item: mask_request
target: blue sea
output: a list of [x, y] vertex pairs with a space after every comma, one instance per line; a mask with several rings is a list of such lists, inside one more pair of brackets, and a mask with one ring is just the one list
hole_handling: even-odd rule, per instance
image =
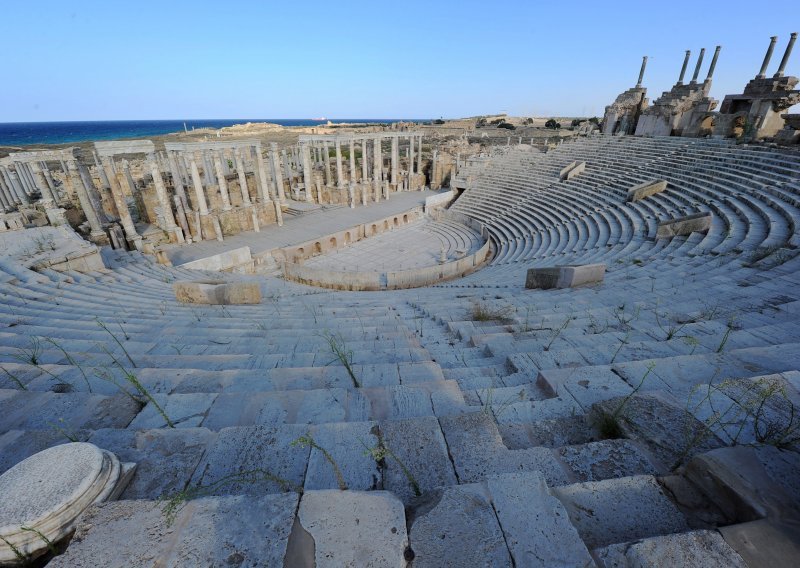
[[[153, 136], [183, 131], [185, 126], [188, 130], [203, 128], [220, 128], [250, 122], [267, 122], [287, 126], [312, 126], [326, 124], [328, 120], [289, 119], [204, 119], [202, 120], [154, 120], [106, 121], [44, 122], [32, 122], [0, 123], [0, 146], [20, 146], [38, 144], [56, 144], [100, 140], [107, 140]], [[392, 123], [411, 119], [330, 119], [331, 123], [347, 123], [351, 122], [372, 123]]]

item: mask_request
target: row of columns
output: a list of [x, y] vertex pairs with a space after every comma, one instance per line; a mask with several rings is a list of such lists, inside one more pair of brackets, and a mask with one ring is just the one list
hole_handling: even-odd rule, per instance
[[[401, 183], [399, 171], [399, 138], [404, 135], [379, 136], [351, 137], [345, 140], [349, 145], [349, 175], [346, 179], [342, 151], [343, 139], [334, 137], [332, 142], [335, 159], [335, 181], [333, 177], [330, 152], [331, 144], [330, 140], [305, 140], [301, 139], [299, 144], [303, 171], [303, 182], [306, 189], [305, 198], [308, 202], [313, 200], [313, 189], [315, 185], [314, 172], [315, 168], [312, 162], [312, 148], [314, 162], [321, 165], [325, 184], [352, 191], [351, 186], [357, 182], [357, 169], [355, 155], [357, 143], [361, 148], [361, 183], [372, 181], [375, 201], [379, 201], [382, 195], [388, 199], [388, 189], [383, 182], [389, 182], [397, 188]], [[409, 175], [414, 175], [416, 166], [417, 173], [421, 173], [423, 168], [422, 153], [422, 135], [410, 134], [409, 138]], [[387, 176], [383, 170], [383, 155], [382, 140], [391, 137], [390, 168]], [[372, 175], [370, 179], [369, 165], [370, 141], [372, 149]], [[351, 194], [351, 206], [354, 198]]]

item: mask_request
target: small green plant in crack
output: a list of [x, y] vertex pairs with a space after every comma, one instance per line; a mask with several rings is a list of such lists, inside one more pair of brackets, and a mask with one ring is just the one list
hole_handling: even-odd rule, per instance
[[48, 550], [48, 552], [54, 556], [57, 555], [57, 551], [52, 541], [47, 538], [41, 531], [35, 528], [22, 526], [20, 529], [26, 532], [31, 532], [37, 535], [44, 543]]
[[344, 491], [348, 489], [346, 482], [340, 468], [332, 456], [327, 450], [316, 443], [310, 433], [309, 433], [291, 442], [291, 446], [300, 447], [309, 447], [318, 451], [322, 454], [325, 459], [331, 466], [334, 472], [340, 490]]
[[21, 390], [28, 390], [26, 386], [19, 377], [7, 370], [4, 366], [0, 366], [0, 370], [2, 370], [9, 379]]
[[610, 364], [613, 364], [623, 347], [629, 343], [630, 333], [629, 330], [621, 340], [610, 361]]
[[365, 449], [365, 455], [369, 456], [375, 461], [379, 468], [383, 469], [386, 465], [385, 461], [387, 456], [392, 458], [398, 465], [406, 478], [415, 496], [420, 497], [422, 493], [418, 482], [412, 473], [400, 458], [381, 440], [375, 447], [370, 447], [362, 441], [361, 442]]
[[730, 337], [730, 335], [734, 330], [738, 328], [737, 321], [736, 322], [737, 316], [734, 314], [728, 318], [726, 325], [726, 329], [721, 340], [721, 341], [716, 350], [716, 353], [722, 353]]
[[205, 496], [214, 495], [218, 489], [227, 485], [236, 483], [249, 484], [254, 484], [262, 482], [273, 482], [279, 485], [283, 491], [293, 491], [299, 493], [303, 493], [303, 488], [264, 469], [257, 469], [235, 473], [225, 476], [215, 482], [205, 486], [201, 485], [187, 487], [183, 490], [167, 496], [161, 496], [158, 501], [162, 503], [161, 510], [168, 528], [173, 524], [178, 514], [188, 501]]
[[78, 368], [87, 386], [89, 393], [92, 393], [92, 389], [91, 384], [87, 375], [82, 365], [77, 362], [72, 355], [65, 350], [63, 346], [62, 346], [52, 338], [49, 337], [44, 340], [49, 343], [57, 349], [62, 352], [66, 359], [69, 364], [74, 367]]
[[111, 358], [115, 366], [119, 368], [122, 373], [124, 381], [135, 389], [136, 394], [132, 393], [121, 385], [114, 377], [112, 373], [104, 369], [96, 369], [96, 376], [101, 379], [112, 383], [133, 400], [140, 404], [148, 402], [152, 404], [155, 409], [161, 416], [169, 428], [175, 428], [174, 424], [167, 414], [163, 407], [158, 403], [150, 392], [138, 379], [134, 373], [126, 368], [108, 349], [105, 345], [100, 345], [101, 349]]
[[[117, 344], [122, 350], [124, 354], [130, 363], [132, 367], [136, 368], [136, 365], [131, 356], [120, 340], [117, 337], [103, 322], [98, 319], [96, 321], [101, 328], [108, 333]], [[106, 348], [106, 352], [110, 354], [110, 353]]]
[[340, 333], [325, 332], [320, 335], [327, 342], [330, 352], [336, 357], [329, 364], [337, 360], [342, 364], [350, 377], [355, 388], [360, 388], [361, 385], [355, 374], [353, 367], [353, 362], [354, 354], [352, 350], [348, 348], [346, 342]]
[[572, 320], [572, 318], [570, 315], [563, 323], [560, 327], [556, 329], [552, 332], [550, 340], [547, 345], [543, 348], [547, 353], [550, 349], [554, 343], [558, 338], [566, 329]]
[[30, 558], [28, 554], [23, 553], [20, 549], [7, 539], [0, 535], [0, 540], [6, 544], [10, 548], [20, 566], [26, 566], [30, 563]]
[[655, 367], [655, 363], [651, 362], [648, 366], [640, 381], [636, 387], [621, 400], [614, 410], [610, 412], [606, 410], [593, 410], [590, 417], [593, 424], [603, 438], [608, 439], [612, 439], [621, 438], [623, 434], [620, 421], [624, 414], [625, 408], [630, 400], [643, 386], [647, 378]]
[[[671, 322], [665, 327], [661, 320], [662, 315], [659, 314], [658, 306], [654, 311], [655, 320], [659, 328], [665, 335], [663, 341], [669, 341], [679, 336], [678, 335], [689, 322], [681, 323]], [[669, 313], [665, 313], [662, 317], [669, 318]]]
[[81, 441], [75, 433], [68, 430], [65, 427], [66, 424], [63, 418], [59, 418], [57, 423], [50, 423], [51, 428], [56, 432], [62, 435], [71, 442], [77, 442]]
[[35, 336], [31, 336], [29, 339], [30, 342], [28, 347], [23, 347], [17, 348], [17, 353], [12, 356], [22, 363], [39, 367], [41, 360], [41, 355], [43, 350], [39, 338]]

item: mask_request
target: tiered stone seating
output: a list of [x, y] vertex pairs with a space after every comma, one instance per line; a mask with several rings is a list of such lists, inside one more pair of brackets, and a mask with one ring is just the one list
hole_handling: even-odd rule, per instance
[[[794, 472], [800, 462], [794, 437], [775, 448], [759, 439], [751, 416], [729, 427], [713, 419], [767, 379], [783, 390], [765, 405], [778, 428], [790, 404], [800, 405], [800, 257], [796, 256], [800, 160], [796, 152], [702, 140], [588, 137], [544, 154], [515, 146], [461, 169], [473, 182], [451, 209], [485, 225], [498, 250], [490, 265], [464, 278], [425, 289], [363, 293], [320, 290], [267, 276], [218, 275], [162, 266], [139, 254], [102, 251], [107, 269], [91, 273], [30, 271], [6, 257], [0, 265], [0, 472], [42, 449], [74, 439], [92, 442], [139, 466], [120, 502], [90, 509], [55, 566], [106, 565], [143, 564], [293, 564], [289, 559], [316, 558], [317, 565], [389, 565], [412, 560], [417, 565], [629, 565], [631, 553], [644, 565], [744, 566], [743, 557], [792, 540], [782, 519], [800, 503]], [[172, 281], [201, 278], [257, 280], [265, 301], [250, 306], [197, 306], [175, 302]], [[580, 289], [525, 291], [524, 274], [529, 267], [597, 262], [608, 265], [604, 283]], [[709, 234], [654, 240], [657, 221], [703, 211], [715, 215]], [[474, 247], [473, 236], [446, 220], [425, 226], [453, 250]], [[765, 491], [753, 495], [734, 481], [740, 463], [763, 463]], [[635, 203], [624, 202], [628, 187], [653, 178], [668, 180], [667, 191]], [[170, 528], [161, 498], [185, 491], [199, 498], [180, 508]], [[558, 182], [558, 170], [574, 160], [586, 161], [586, 172], [568, 181]], [[603, 408], [614, 416], [616, 432], [596, 420]], [[756, 447], [731, 447], [731, 437]]]

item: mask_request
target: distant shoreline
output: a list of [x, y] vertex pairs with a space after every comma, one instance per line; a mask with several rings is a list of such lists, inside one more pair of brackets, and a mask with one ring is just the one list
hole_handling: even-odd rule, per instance
[[0, 146], [21, 147], [35, 145], [52, 145], [89, 142], [100, 140], [108, 140], [170, 135], [184, 132], [184, 123], [188, 131], [204, 129], [216, 129], [251, 123], [266, 123], [284, 127], [305, 127], [331, 124], [389, 124], [399, 122], [420, 122], [430, 120], [406, 119], [332, 119], [324, 120], [302, 119], [211, 119], [187, 120], [141, 120], [95, 121], [25, 122], [0, 123]]

